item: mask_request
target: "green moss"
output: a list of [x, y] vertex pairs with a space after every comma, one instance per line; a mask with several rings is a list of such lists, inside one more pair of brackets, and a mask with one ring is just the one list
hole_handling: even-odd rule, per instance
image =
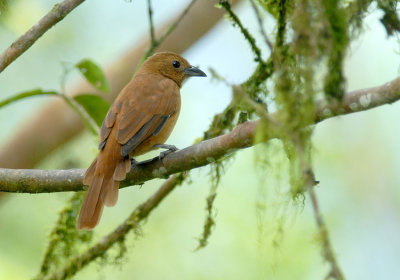
[[394, 0], [381, 0], [379, 1], [378, 2], [378, 6], [384, 13], [384, 14], [380, 20], [383, 25], [385, 28], [388, 35], [388, 36], [392, 36], [395, 32], [399, 32], [400, 30], [400, 20], [398, 16], [397, 7], [398, 1]]
[[258, 3], [269, 13], [276, 19], [278, 19], [282, 17], [282, 12], [283, 10], [287, 11], [289, 8], [289, 14], [294, 7], [295, 1], [291, 0], [258, 0]]
[[198, 250], [207, 246], [209, 237], [211, 236], [212, 230], [215, 226], [216, 225], [215, 220], [215, 212], [213, 208], [214, 201], [216, 197], [216, 192], [212, 192], [214, 193], [210, 193], [206, 200], [207, 202], [206, 209], [207, 213], [205, 221], [203, 228], [203, 232], [200, 238], [198, 238], [199, 242], [198, 247], [194, 250]]
[[261, 51], [259, 47], [256, 44], [256, 42], [254, 38], [250, 33], [243, 25], [239, 18], [233, 11], [231, 8], [231, 5], [229, 1], [225, 0], [219, 0], [218, 5], [220, 7], [224, 8], [226, 11], [230, 19], [232, 20], [233, 24], [238, 26], [241, 32], [249, 43], [255, 55], [255, 59], [254, 60], [258, 62], [263, 63], [261, 55]]
[[245, 111], [243, 111], [239, 113], [238, 122], [238, 124], [242, 124], [247, 121], [248, 121], [248, 113]]
[[372, 2], [375, 2], [372, 0], [355, 0], [357, 1], [352, 1], [346, 6], [346, 10], [348, 21], [350, 33], [352, 37], [357, 37], [362, 29], [363, 24], [363, 20], [368, 13], [368, 10]]
[[332, 97], [338, 100], [342, 100], [345, 89], [345, 80], [343, 74], [343, 62], [345, 57], [345, 53], [349, 42], [347, 15], [345, 9], [341, 7], [341, 0], [332, 0], [330, 1], [320, 1], [323, 8], [324, 16], [326, 19], [326, 25], [329, 36], [326, 40], [330, 40], [330, 47], [328, 50], [329, 54], [328, 63], [328, 73], [325, 79], [324, 92], [328, 97]]
[[93, 231], [79, 231], [76, 227], [76, 222], [82, 200], [83, 202], [84, 192], [77, 192], [71, 196], [71, 197], [67, 202], [63, 210], [61, 210], [56, 224], [52, 230], [49, 237], [49, 243], [42, 264], [40, 272], [36, 279], [41, 279], [46, 275], [56, 270], [60, 266], [61, 266], [72, 256], [78, 253], [79, 247], [83, 244], [88, 245], [92, 239]]
[[277, 16], [277, 25], [276, 42], [276, 46], [280, 49], [281, 53], [285, 53], [283, 48], [282, 50], [285, 40], [286, 32], [287, 18], [287, 14], [291, 12], [290, 9], [288, 12], [289, 3], [293, 2], [292, 1], [284, 0], [280, 0], [276, 2]]
[[[312, 1], [303, 0], [297, 2], [296, 8], [291, 15], [285, 15], [285, 18], [289, 18], [294, 32], [292, 45], [288, 46], [283, 45], [279, 47], [279, 53], [275, 77], [275, 99], [278, 109], [277, 116], [279, 125], [276, 129], [276, 133], [285, 145], [285, 150], [289, 160], [289, 172], [292, 197], [297, 197], [305, 191], [306, 185], [303, 179], [303, 171], [306, 166], [310, 166], [310, 151], [306, 148], [310, 145], [311, 131], [303, 129], [312, 122], [315, 110], [314, 105], [314, 101], [316, 94], [314, 78], [315, 66], [318, 62], [319, 56], [316, 52], [318, 48], [318, 40], [315, 39], [318, 34], [316, 18], [311, 12], [314, 9]], [[285, 41], [282, 38], [276, 42]]]
[[230, 161], [228, 160], [233, 159], [233, 153], [225, 158], [217, 160], [210, 165], [210, 178], [211, 184], [209, 193], [206, 199], [206, 216], [205, 221], [203, 227], [203, 231], [200, 238], [198, 238], [199, 242], [198, 247], [194, 250], [198, 250], [206, 246], [211, 235], [212, 231], [216, 224], [215, 220], [216, 214], [216, 210], [215, 212], [214, 205], [215, 199], [217, 195], [217, 189]]

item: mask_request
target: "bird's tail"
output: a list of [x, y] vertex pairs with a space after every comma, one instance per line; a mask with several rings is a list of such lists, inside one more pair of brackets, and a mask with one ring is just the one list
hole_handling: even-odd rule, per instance
[[86, 171], [83, 181], [84, 185], [90, 185], [82, 205], [77, 226], [78, 229], [92, 229], [97, 225], [100, 219], [104, 205], [109, 206], [114, 206], [118, 199], [118, 193], [120, 181], [124, 180], [126, 178], [126, 174], [130, 169], [130, 162], [129, 158], [120, 158], [117, 160], [112, 162], [103, 160], [104, 155], [101, 151], [97, 157]]

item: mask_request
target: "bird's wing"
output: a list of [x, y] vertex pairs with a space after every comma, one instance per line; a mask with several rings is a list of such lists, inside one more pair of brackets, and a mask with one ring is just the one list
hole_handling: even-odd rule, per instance
[[[121, 155], [126, 156], [141, 143], [149, 137], [153, 135], [157, 135], [162, 129], [171, 115], [175, 112], [179, 95], [179, 87], [172, 81], [168, 79], [159, 79], [154, 83], [146, 83], [134, 88], [127, 92], [127, 98], [123, 98], [125, 101], [121, 108], [119, 121], [116, 128], [118, 129], [116, 136], [117, 140], [122, 146]], [[138, 92], [133, 91], [138, 90]]]
[[161, 130], [164, 126], [167, 120], [169, 119], [170, 115], [164, 115], [156, 114], [137, 131], [126, 143], [122, 145], [121, 154], [123, 156], [127, 156], [132, 151], [141, 143], [149, 137], [153, 135], [157, 135]]
[[115, 102], [110, 108], [104, 120], [103, 121], [100, 131], [99, 140], [99, 150], [103, 149], [105, 145], [117, 118], [117, 114], [119, 113], [122, 104], [119, 102]]

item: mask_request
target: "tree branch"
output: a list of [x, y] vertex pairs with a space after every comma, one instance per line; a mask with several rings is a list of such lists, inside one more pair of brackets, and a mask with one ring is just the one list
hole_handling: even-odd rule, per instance
[[86, 0], [64, 0], [64, 1], [55, 5], [50, 12], [43, 17], [39, 22], [34, 25], [24, 34], [11, 44], [11, 46], [3, 52], [0, 56], [0, 73], [10, 64], [29, 48], [49, 29], [60, 21], [69, 13], [80, 4]]
[[309, 186], [309, 192], [311, 200], [315, 218], [319, 232], [319, 237], [322, 244], [323, 254], [326, 261], [328, 261], [331, 267], [329, 273], [325, 279], [329, 279], [333, 278], [334, 279], [341, 280], [345, 279], [336, 259], [331, 243], [328, 231], [319, 208], [318, 200], [317, 199], [314, 188], [315, 188], [315, 183]]
[[255, 60], [261, 63], [263, 62], [261, 54], [261, 49], [256, 46], [256, 42], [254, 38], [249, 32], [243, 25], [239, 18], [233, 11], [230, 2], [227, 0], [219, 0], [218, 4], [225, 9], [230, 18], [233, 22], [234, 24], [238, 25], [239, 28], [241, 32], [249, 43], [252, 49], [252, 50], [256, 57]]
[[273, 49], [273, 45], [269, 38], [268, 37], [265, 30], [263, 26], [263, 21], [261, 17], [260, 11], [259, 11], [257, 6], [254, 1], [255, 0], [250, 0], [250, 2], [256, 16], [257, 20], [260, 30], [261, 34], [263, 37], [266, 44], [272, 53]]
[[119, 241], [123, 241], [127, 233], [134, 229], [138, 228], [140, 222], [146, 218], [151, 212], [174, 188], [180, 184], [184, 178], [184, 174], [178, 174], [171, 177], [163, 183], [161, 187], [147, 200], [136, 208], [126, 220], [113, 231], [109, 234], [105, 236], [97, 243], [81, 254], [72, 258], [59, 270], [45, 277], [41, 278], [46, 280], [53, 279], [67, 279], [71, 277], [92, 261], [99, 257], [104, 255], [111, 246]]
[[[122, 182], [121, 187], [125, 187], [129, 185], [141, 184], [146, 181], [156, 178], [165, 178], [172, 174], [189, 170], [207, 165], [236, 150], [254, 145], [253, 139], [257, 126], [260, 121], [256, 121], [246, 122], [238, 126], [230, 132], [224, 135], [201, 142], [189, 147], [167, 155], [162, 161], [156, 158], [149, 162], [135, 167], [128, 175], [126, 181]], [[13, 169], [0, 169], [0, 191], [8, 192], [40, 193], [45, 192], [78, 191], [85, 189], [82, 184], [84, 169], [60, 170], [35, 170]], [[318, 102], [315, 118], [315, 123], [331, 117], [367, 110], [385, 104], [390, 104], [400, 99], [400, 77], [381, 86], [349, 92], [345, 95], [342, 102], [331, 105]], [[272, 130], [267, 139], [262, 139], [265, 141], [278, 136]], [[274, 114], [270, 114], [269, 120], [274, 120]]]

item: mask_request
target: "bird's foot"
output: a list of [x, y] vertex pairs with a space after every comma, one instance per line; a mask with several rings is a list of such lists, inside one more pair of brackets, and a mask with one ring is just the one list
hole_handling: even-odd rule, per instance
[[137, 166], [141, 163], [139, 162], [135, 159], [133, 157], [130, 159], [131, 165], [131, 170], [130, 168], [131, 171]]
[[164, 144], [157, 144], [152, 147], [159, 148], [167, 149], [167, 150], [160, 153], [159, 158], [161, 160], [167, 155], [178, 150], [179, 150], [176, 146], [172, 145]]
[[130, 159], [132, 167], [133, 166], [135, 166], [140, 162], [136, 161], [133, 157]]

